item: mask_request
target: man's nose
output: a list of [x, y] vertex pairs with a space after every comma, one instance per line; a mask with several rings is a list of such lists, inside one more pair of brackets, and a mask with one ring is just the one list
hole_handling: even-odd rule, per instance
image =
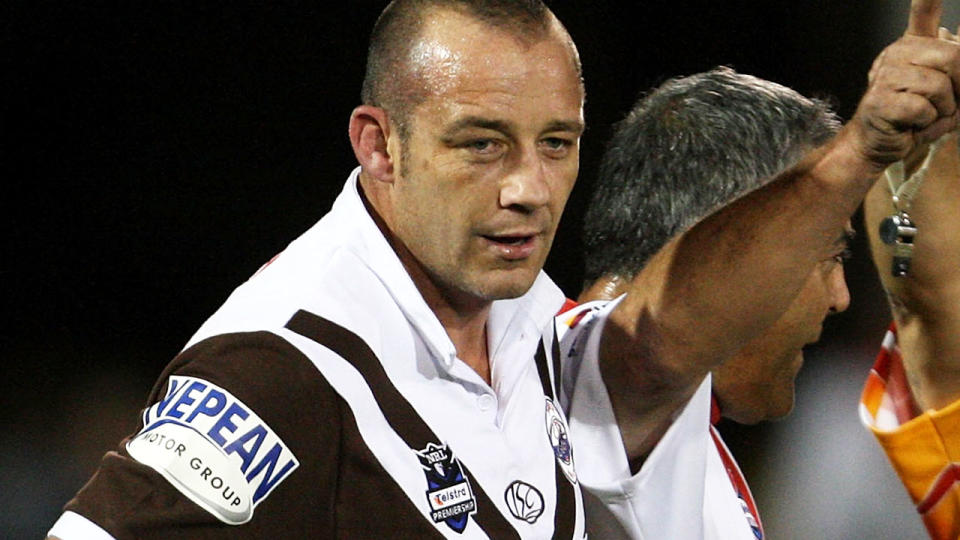
[[500, 205], [504, 208], [521, 208], [527, 211], [531, 211], [548, 203], [550, 199], [550, 189], [545, 168], [542, 162], [534, 156], [524, 157], [523, 162], [505, 178], [500, 190]]
[[831, 303], [830, 310], [837, 313], [845, 311], [849, 307], [850, 301], [850, 295], [845, 278], [844, 269], [843, 264], [838, 264], [832, 271], [829, 278], [829, 283], [831, 298]]

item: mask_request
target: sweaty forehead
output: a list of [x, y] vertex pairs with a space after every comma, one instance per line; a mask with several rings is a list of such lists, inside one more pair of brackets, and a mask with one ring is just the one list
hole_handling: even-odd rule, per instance
[[464, 53], [450, 43], [440, 39], [425, 37], [414, 44], [410, 51], [409, 64], [414, 79], [412, 83], [421, 86], [422, 94], [441, 94], [452, 89], [464, 72]]
[[579, 73], [576, 65], [576, 53], [561, 27], [555, 24], [544, 30], [521, 35], [516, 27], [499, 28], [452, 10], [439, 10], [427, 17], [415, 41], [411, 46], [407, 60], [412, 79], [409, 84], [418, 86], [423, 96], [440, 95], [455, 90], [484, 90], [485, 85], [507, 84], [520, 82], [540, 72], [554, 70], [556, 76], [571, 75], [568, 84], [579, 84]]

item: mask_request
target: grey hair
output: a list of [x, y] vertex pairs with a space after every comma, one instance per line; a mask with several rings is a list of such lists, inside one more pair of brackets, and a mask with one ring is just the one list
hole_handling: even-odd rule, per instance
[[669, 240], [725, 204], [765, 184], [778, 173], [797, 162], [808, 151], [828, 141], [838, 130], [841, 122], [826, 102], [805, 97], [790, 88], [721, 66], [707, 72], [669, 80], [639, 100], [627, 116], [619, 122], [603, 156], [593, 194], [584, 217], [585, 280], [588, 285], [603, 275], [632, 278]]

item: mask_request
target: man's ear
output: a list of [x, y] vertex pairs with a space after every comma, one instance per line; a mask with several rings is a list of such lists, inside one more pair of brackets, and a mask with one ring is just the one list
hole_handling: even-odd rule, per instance
[[390, 127], [386, 112], [381, 108], [368, 105], [362, 105], [355, 108], [351, 115], [349, 125], [349, 136], [354, 153], [363, 171], [371, 177], [378, 180], [392, 182], [394, 167], [393, 159], [388, 148], [388, 141], [390, 134]]

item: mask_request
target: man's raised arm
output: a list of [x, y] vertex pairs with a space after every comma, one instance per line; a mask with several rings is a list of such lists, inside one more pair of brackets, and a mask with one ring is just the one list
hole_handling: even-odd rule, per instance
[[[957, 132], [952, 132], [928, 147], [922, 146], [902, 162], [893, 165], [866, 195], [864, 216], [873, 258], [890, 303], [895, 326], [888, 334], [863, 391], [860, 408], [862, 421], [872, 429], [909, 493], [932, 539], [956, 539], [960, 533], [960, 484], [956, 482], [955, 463], [960, 452], [960, 432], [955, 428], [960, 422], [960, 161]], [[957, 41], [945, 30], [941, 30], [941, 38]]]
[[783, 314], [816, 263], [834, 256], [835, 240], [880, 173], [890, 164], [906, 157], [917, 145], [933, 141], [957, 126], [957, 90], [960, 86], [960, 44], [936, 38], [941, 8], [939, 0], [913, 0], [907, 34], [884, 50], [870, 70], [869, 86], [853, 118], [830, 143], [814, 151], [775, 180], [709, 216], [679, 238], [667, 244], [626, 287], [629, 293], [610, 317], [601, 341], [601, 367], [629, 458], [641, 458], [654, 447], [662, 430], [709, 370], [726, 360]]

